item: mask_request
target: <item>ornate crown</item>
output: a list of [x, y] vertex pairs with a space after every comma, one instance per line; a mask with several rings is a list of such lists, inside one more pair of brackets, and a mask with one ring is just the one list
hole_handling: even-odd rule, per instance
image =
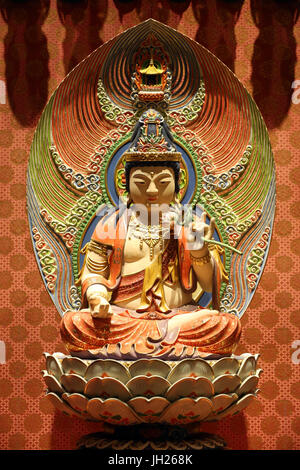
[[153, 109], [148, 109], [141, 116], [134, 129], [129, 149], [124, 154], [125, 162], [150, 161], [156, 162], [165, 161], [169, 161], [180, 162], [182, 158], [181, 153], [177, 151], [172, 134], [163, 117], [159, 112]]

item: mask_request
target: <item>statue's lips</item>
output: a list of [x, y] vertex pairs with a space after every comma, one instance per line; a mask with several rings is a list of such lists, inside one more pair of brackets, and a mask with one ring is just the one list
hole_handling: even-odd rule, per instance
[[150, 202], [156, 202], [158, 198], [157, 196], [153, 197], [149, 197], [146, 199]]

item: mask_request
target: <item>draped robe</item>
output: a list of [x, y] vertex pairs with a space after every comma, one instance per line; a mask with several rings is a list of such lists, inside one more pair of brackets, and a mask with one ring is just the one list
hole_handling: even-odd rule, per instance
[[[181, 287], [185, 293], [193, 293], [198, 285], [187, 244], [184, 226], [180, 230], [178, 240], [171, 236], [163, 252], [156, 256], [150, 265], [138, 273], [122, 276], [122, 268], [124, 256], [124, 247], [130, 215], [129, 210], [125, 209], [108, 214], [100, 220], [91, 238], [95, 242], [110, 248], [109, 263], [110, 270], [108, 280], [99, 274], [88, 278], [82, 282], [82, 310], [75, 312], [66, 312], [61, 323], [61, 336], [70, 353], [82, 357], [111, 357], [133, 359], [139, 357], [164, 357], [170, 359], [188, 357], [203, 357], [211, 355], [230, 355], [234, 350], [240, 337], [241, 329], [239, 318], [232, 314], [219, 312], [219, 298], [220, 286], [226, 275], [217, 249], [210, 250], [213, 269], [212, 310], [205, 309], [197, 305], [186, 305], [171, 310], [164, 299], [164, 285], [171, 285], [179, 281]], [[111, 294], [112, 316], [108, 318], [94, 318], [87, 308], [86, 292], [89, 286], [98, 283], [104, 285]], [[117, 306], [118, 302], [123, 302], [140, 294], [140, 307], [135, 311]]]

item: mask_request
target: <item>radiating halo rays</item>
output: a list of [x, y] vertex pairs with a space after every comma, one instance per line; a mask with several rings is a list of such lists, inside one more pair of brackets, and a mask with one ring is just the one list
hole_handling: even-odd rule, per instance
[[[125, 109], [130, 109], [132, 105], [130, 100], [131, 88], [131, 77], [135, 69], [135, 54], [149, 34], [155, 34], [155, 39], [160, 42], [164, 50], [170, 58], [170, 62], [168, 66], [172, 73], [172, 95], [170, 101], [169, 109], [177, 109], [187, 105], [193, 98], [199, 88], [201, 78], [202, 74], [199, 62], [197, 61], [194, 53], [187, 41], [182, 41], [182, 39], [178, 34], [174, 34], [173, 30], [153, 20], [149, 20], [141, 24], [124, 32], [121, 40], [115, 42], [108, 54], [105, 61], [101, 72], [101, 76], [104, 86], [109, 97], [115, 105], [119, 106]], [[189, 80], [185, 79], [189, 76]]]

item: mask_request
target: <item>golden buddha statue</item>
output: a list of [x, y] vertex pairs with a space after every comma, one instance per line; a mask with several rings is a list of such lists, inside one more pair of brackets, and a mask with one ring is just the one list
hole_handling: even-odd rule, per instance
[[[183, 211], [176, 197], [179, 190], [179, 176], [181, 153], [177, 151], [170, 131], [162, 116], [156, 110], [148, 109], [139, 120], [133, 133], [130, 146], [124, 156], [128, 201], [102, 218], [96, 227], [90, 241], [84, 248], [85, 259], [78, 281], [81, 285], [83, 310], [66, 312], [61, 322], [61, 336], [71, 354], [85, 358], [92, 357], [113, 357], [124, 358], [153, 357], [167, 358], [200, 357], [232, 354], [239, 340], [241, 328], [237, 315], [219, 312], [219, 294], [221, 282], [228, 279], [221, 259], [222, 249], [212, 243], [215, 226], [214, 218], [207, 225], [204, 211], [200, 217], [196, 214], [185, 223], [179, 222], [178, 215]], [[212, 309], [199, 307], [193, 298], [197, 289], [212, 293]]]

